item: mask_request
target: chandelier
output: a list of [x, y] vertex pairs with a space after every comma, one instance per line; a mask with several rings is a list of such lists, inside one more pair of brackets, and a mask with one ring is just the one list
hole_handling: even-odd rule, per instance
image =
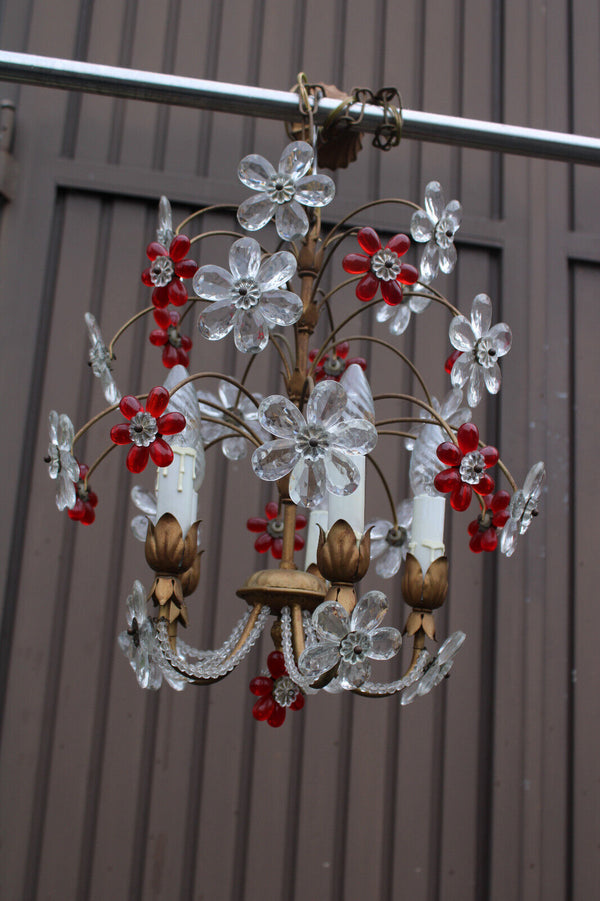
[[[68, 415], [50, 412], [49, 471], [57, 486], [56, 506], [82, 525], [94, 524], [101, 463], [111, 452], [120, 453], [132, 474], [155, 466], [155, 490], [134, 486], [130, 497], [139, 511], [132, 521], [133, 534], [142, 541], [152, 575], [135, 581], [126, 604], [127, 628], [117, 638], [142, 688], [158, 690], [164, 681], [175, 690], [217, 682], [237, 669], [269, 624], [273, 649], [250, 683], [255, 718], [277, 727], [313, 693], [351, 691], [366, 697], [398, 696], [404, 705], [427, 693], [447, 676], [466, 635], [457, 630], [438, 645], [433, 614], [446, 602], [449, 569], [444, 546], [445, 502], [457, 513], [473, 509], [464, 535], [472, 552], [511, 555], [536, 514], [545, 474], [543, 462], [535, 463], [519, 486], [494, 447], [486, 444], [471, 416], [486, 394], [497, 394], [502, 384], [499, 360], [511, 350], [510, 326], [494, 320], [492, 300], [482, 292], [460, 310], [436, 286], [455, 268], [457, 253], [454, 240], [461, 223], [461, 203], [446, 199], [438, 181], [426, 185], [423, 206], [401, 198], [376, 198], [325, 228], [320, 211], [335, 202], [335, 183], [317, 167], [334, 169], [351, 164], [360, 148], [360, 135], [348, 126], [348, 110], [357, 100], [384, 107], [383, 123], [373, 142], [384, 150], [400, 142], [401, 115], [394, 90], [350, 96], [298, 79], [300, 125], [293, 127], [276, 166], [257, 153], [242, 158], [237, 174], [250, 193], [237, 209], [238, 233], [195, 229], [204, 214], [220, 207], [203, 207], [175, 226], [168, 198], [160, 198], [156, 237], [147, 246], [148, 265], [141, 274], [149, 302], [106, 342], [95, 318], [86, 312], [91, 373], [100, 380], [107, 406], [76, 431]], [[229, 461], [242, 461], [250, 476], [271, 484], [274, 492], [262, 518], [250, 514], [246, 523], [257, 548], [273, 565], [251, 574], [237, 593], [248, 608], [219, 648], [202, 650], [185, 643], [181, 633], [188, 624], [187, 600], [199, 585], [201, 554], [197, 496], [212, 456], [221, 452]], [[448, 326], [450, 357], [432, 363], [448, 372], [448, 393], [438, 401], [412, 360], [393, 341], [411, 328], [417, 315]], [[157, 378], [143, 395], [127, 394], [114, 349], [127, 329], [143, 329], [143, 338], [156, 347]], [[187, 316], [196, 318], [198, 341], [231, 341], [248, 362], [241, 378], [213, 371], [190, 372], [191, 341], [183, 327]], [[371, 394], [366, 360], [352, 354], [363, 341], [410, 371], [417, 393]], [[384, 435], [406, 455], [411, 498], [395, 498], [375, 451]], [[383, 623], [389, 605], [384, 593], [368, 588], [369, 566], [383, 579], [398, 579], [409, 610], [403, 632]], [[252, 363], [260, 353], [271, 354], [281, 371], [281, 392], [262, 398], [252, 388]], [[412, 642], [412, 656], [402, 679], [379, 681], [376, 666], [398, 655], [403, 640]], [[366, 476], [381, 480], [390, 509], [365, 523]], [[198, 267], [193, 246], [218, 235], [231, 238], [228, 255]], [[369, 223], [370, 210], [382, 204], [397, 211], [397, 232], [386, 240]], [[82, 461], [78, 443], [90, 429], [105, 430], [108, 446], [95, 461]], [[322, 95], [339, 98], [339, 106], [321, 129], [314, 126], [314, 108]], [[355, 333], [356, 318], [371, 307], [386, 338]], [[271, 222], [279, 238], [271, 249], [262, 245], [260, 232]]]

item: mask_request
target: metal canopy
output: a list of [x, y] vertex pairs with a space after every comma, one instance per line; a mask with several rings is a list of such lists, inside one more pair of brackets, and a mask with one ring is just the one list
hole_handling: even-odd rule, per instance
[[[298, 120], [298, 97], [295, 93], [56, 58], [0, 50], [0, 80], [183, 106], [286, 121]], [[596, 138], [403, 109], [403, 138], [600, 166], [600, 138]], [[360, 125], [362, 131], [373, 132], [383, 123], [383, 109], [367, 104]], [[338, 105], [339, 101], [325, 98], [320, 101], [315, 116], [315, 124], [323, 124], [327, 117]], [[362, 105], [354, 104], [349, 113], [359, 114]]]

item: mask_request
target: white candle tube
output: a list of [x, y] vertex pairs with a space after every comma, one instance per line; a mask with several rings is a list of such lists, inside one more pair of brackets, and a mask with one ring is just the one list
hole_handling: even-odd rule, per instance
[[445, 498], [438, 496], [433, 496], [422, 494], [414, 498], [411, 540], [408, 545], [408, 551], [418, 560], [424, 576], [434, 560], [444, 555], [445, 549], [443, 538], [444, 534]]
[[357, 488], [352, 494], [345, 496], [328, 494], [328, 531], [338, 519], [346, 520], [352, 527], [356, 535], [360, 539], [364, 533], [365, 503], [365, 481], [366, 457], [362, 455], [352, 455], [351, 458], [359, 470], [360, 480]]
[[319, 525], [325, 531], [327, 531], [328, 517], [328, 513], [327, 509], [316, 509], [310, 511], [308, 523], [305, 550], [305, 571], [312, 564], [317, 564], [317, 552], [319, 536]]
[[197, 491], [194, 486], [196, 463], [196, 449], [171, 445], [174, 455], [173, 462], [167, 467], [157, 469], [157, 520], [165, 513], [171, 513], [179, 521], [184, 538], [197, 516]]

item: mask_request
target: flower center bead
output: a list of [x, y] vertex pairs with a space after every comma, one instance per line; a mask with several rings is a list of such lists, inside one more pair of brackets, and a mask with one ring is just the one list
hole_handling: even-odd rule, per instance
[[322, 458], [329, 447], [329, 438], [326, 430], [319, 426], [307, 426], [296, 440], [296, 444], [297, 448], [301, 453], [305, 460], [314, 462]]
[[256, 306], [259, 302], [261, 295], [258, 285], [253, 279], [241, 279], [235, 283], [233, 291], [236, 305], [238, 309], [247, 310]]
[[405, 544], [407, 537], [407, 530], [402, 527], [397, 527], [389, 530], [386, 536], [386, 542], [392, 547], [401, 547]]
[[492, 340], [488, 338], [481, 338], [476, 342], [475, 349], [475, 355], [478, 363], [484, 368], [492, 368], [497, 359], [497, 351]]
[[164, 287], [170, 283], [174, 275], [174, 265], [170, 258], [163, 256], [158, 256], [153, 262], [150, 268], [150, 276], [152, 284], [158, 287]]
[[327, 374], [336, 376], [345, 370], [345, 363], [336, 355], [331, 356], [333, 357], [327, 359], [323, 365], [323, 369]]
[[168, 340], [171, 345], [177, 348], [181, 346], [181, 338], [177, 329], [175, 326], [169, 326], [168, 331]]
[[460, 475], [463, 482], [471, 485], [479, 483], [485, 472], [485, 461], [483, 456], [478, 450], [465, 455], [461, 461], [460, 466]]
[[158, 426], [155, 418], [145, 411], [140, 411], [130, 420], [129, 433], [132, 441], [135, 445], [147, 447], [154, 441], [158, 433]]
[[282, 536], [284, 531], [284, 525], [282, 521], [276, 519], [268, 522], [266, 530], [269, 535], [274, 538], [278, 538]]
[[379, 280], [386, 281], [395, 280], [401, 271], [401, 263], [398, 254], [388, 249], [382, 249], [375, 254], [371, 260], [371, 269], [374, 274]]
[[340, 654], [341, 658], [351, 664], [358, 663], [364, 659], [372, 647], [372, 642], [367, 634], [358, 632], [349, 632], [340, 643]]
[[295, 187], [292, 178], [278, 174], [273, 176], [268, 180], [265, 191], [271, 200], [279, 204], [285, 203], [291, 201], [295, 195]]
[[283, 676], [275, 681], [272, 693], [273, 698], [281, 707], [288, 707], [292, 705], [298, 696], [299, 690], [293, 681], [287, 676]]
[[455, 230], [455, 226], [451, 219], [447, 217], [442, 217], [435, 226], [435, 240], [438, 246], [444, 249], [448, 248], [453, 242]]
[[107, 348], [102, 344], [98, 343], [89, 350], [89, 362], [93, 372], [96, 377], [100, 377], [103, 373], [105, 368], [111, 368], [109, 362], [111, 358]]

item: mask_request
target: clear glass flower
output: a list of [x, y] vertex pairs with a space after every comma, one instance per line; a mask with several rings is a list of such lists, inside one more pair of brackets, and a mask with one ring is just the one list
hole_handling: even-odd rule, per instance
[[470, 407], [476, 407], [483, 397], [484, 387], [491, 394], [498, 393], [501, 383], [501, 373], [497, 360], [509, 352], [512, 342], [512, 333], [507, 323], [499, 323], [492, 327], [492, 306], [490, 298], [484, 294], [479, 294], [473, 300], [470, 322], [463, 315], [454, 316], [449, 331], [450, 343], [462, 353], [454, 363], [451, 373], [452, 385], [456, 387], [467, 386], [467, 401]]
[[105, 400], [111, 405], [119, 402], [121, 396], [111, 372], [111, 357], [107, 347], [104, 342], [95, 317], [89, 313], [85, 313], [84, 319], [87, 327], [91, 345], [89, 353], [89, 361], [93, 374], [100, 380]]
[[412, 312], [416, 315], [421, 313], [428, 307], [431, 302], [430, 298], [418, 296], [422, 292], [427, 292], [427, 285], [416, 283], [408, 288], [411, 293], [409, 297], [404, 291], [404, 301], [395, 307], [384, 302], [376, 307], [376, 318], [379, 323], [388, 322], [390, 334], [397, 336], [404, 333], [409, 323]]
[[142, 583], [136, 580], [133, 585], [132, 593], [127, 600], [127, 619], [128, 629], [118, 636], [119, 646], [129, 661], [141, 689], [159, 690], [164, 678], [173, 689], [182, 690], [187, 681], [165, 662], [162, 662], [162, 656], [152, 621], [148, 618], [146, 610], [146, 594]]
[[397, 527], [391, 522], [383, 519], [372, 521], [366, 525], [365, 530], [371, 528], [370, 558], [377, 561], [375, 568], [377, 574], [383, 578], [390, 578], [397, 574], [403, 561], [406, 557], [410, 539], [413, 514], [413, 498], [404, 500], [396, 509]]
[[159, 202], [158, 225], [156, 234], [158, 242], [168, 248], [175, 236], [175, 232], [173, 228], [172, 217], [172, 211], [170, 203], [167, 197], [162, 195]]
[[453, 665], [455, 656], [466, 638], [466, 634], [461, 631], [457, 631], [447, 638], [440, 648], [438, 654], [424, 671], [420, 678], [403, 691], [401, 698], [401, 705], [410, 704], [415, 698], [425, 696], [447, 676]]
[[523, 534], [528, 530], [533, 517], [537, 515], [537, 509], [546, 474], [545, 465], [540, 461], [531, 468], [525, 479], [522, 489], [517, 490], [511, 500], [509, 508], [509, 517], [500, 534], [500, 551], [508, 557], [514, 553], [518, 536]]
[[401, 645], [400, 631], [392, 627], [379, 627], [388, 607], [387, 598], [380, 591], [370, 591], [359, 600], [351, 615], [337, 601], [327, 601], [318, 606], [313, 615], [312, 620], [319, 641], [305, 650], [299, 658], [299, 670], [313, 681], [338, 665], [337, 678], [342, 688], [347, 689], [357, 688], [370, 677], [371, 669], [370, 660], [386, 660], [396, 655]]
[[297, 141], [288, 145], [282, 153], [277, 170], [262, 156], [254, 154], [244, 157], [240, 163], [238, 173], [240, 181], [258, 194], [246, 199], [239, 207], [237, 217], [241, 226], [248, 231], [259, 231], [275, 216], [276, 231], [283, 240], [292, 241], [307, 234], [309, 225], [304, 207], [324, 207], [333, 200], [335, 193], [335, 184], [329, 176], [313, 173], [307, 174], [313, 163], [313, 149], [307, 142]]
[[202, 336], [210, 340], [219, 340], [224, 337], [233, 329], [236, 347], [243, 353], [256, 353], [262, 351], [269, 341], [269, 327], [290, 325], [299, 320], [303, 310], [302, 301], [296, 294], [282, 288], [296, 271], [296, 260], [291, 253], [284, 251], [274, 253], [261, 263], [261, 249], [257, 241], [249, 236], [235, 242], [231, 247], [229, 255], [230, 272], [218, 266], [208, 265], [200, 267], [193, 278], [193, 286], [197, 295], [214, 302], [201, 313], [198, 319], [198, 327]]
[[[437, 495], [432, 483], [435, 477], [444, 468], [436, 454], [438, 445], [448, 439], [448, 435], [440, 426], [428, 424], [422, 425], [410, 423], [409, 429], [417, 439], [405, 439], [405, 447], [412, 452], [409, 469], [409, 480], [414, 495], [422, 494]], [[463, 403], [463, 393], [460, 388], [451, 389], [440, 405], [436, 397], [432, 397], [432, 408], [454, 429], [471, 420], [472, 410]], [[429, 413], [421, 408], [418, 415], [423, 419], [431, 419]]]
[[462, 215], [462, 207], [456, 199], [446, 204], [444, 194], [439, 182], [433, 181], [427, 185], [425, 192], [425, 209], [416, 211], [412, 216], [410, 229], [414, 240], [423, 243], [427, 242], [420, 263], [420, 272], [421, 280], [428, 284], [437, 276], [439, 271], [448, 275], [454, 268], [457, 257], [456, 249], [454, 245], [454, 236], [460, 226]]
[[294, 503], [310, 508], [316, 508], [322, 503], [326, 491], [336, 495], [347, 496], [357, 489], [360, 479], [359, 470], [351, 457], [355, 455], [366, 455], [376, 446], [377, 432], [374, 425], [363, 419], [345, 419], [347, 396], [341, 384], [334, 381], [324, 381], [315, 386], [308, 401], [306, 419], [288, 398], [275, 394], [264, 399], [259, 408], [259, 422], [266, 431], [275, 435], [276, 439], [265, 443], [252, 454], [252, 465], [255, 472], [264, 481], [275, 481], [290, 473], [289, 493]]
[[46, 461], [49, 465], [49, 473], [51, 478], [57, 480], [56, 497], [56, 503], [59, 510], [70, 509], [75, 505], [77, 498], [75, 483], [79, 481], [79, 465], [72, 453], [72, 445], [74, 437], [74, 428], [72, 422], [66, 414], [59, 414], [55, 411], [51, 411], [49, 415], [49, 433], [50, 441]]
[[[218, 423], [202, 420], [202, 433], [204, 441], [208, 443], [224, 435], [231, 435], [220, 442], [223, 455], [234, 462], [245, 457], [248, 451], [248, 440], [232, 431], [229, 426], [241, 427], [238, 420], [248, 424], [262, 439], [267, 437], [262, 431], [258, 423], [258, 408], [250, 399], [232, 384], [226, 381], [220, 381], [218, 389], [218, 398], [208, 392], [198, 392], [198, 398], [202, 415], [222, 420]], [[208, 405], [207, 401], [218, 404], [237, 417], [237, 419]], [[260, 403], [263, 397], [259, 394], [254, 394], [255, 399]]]

